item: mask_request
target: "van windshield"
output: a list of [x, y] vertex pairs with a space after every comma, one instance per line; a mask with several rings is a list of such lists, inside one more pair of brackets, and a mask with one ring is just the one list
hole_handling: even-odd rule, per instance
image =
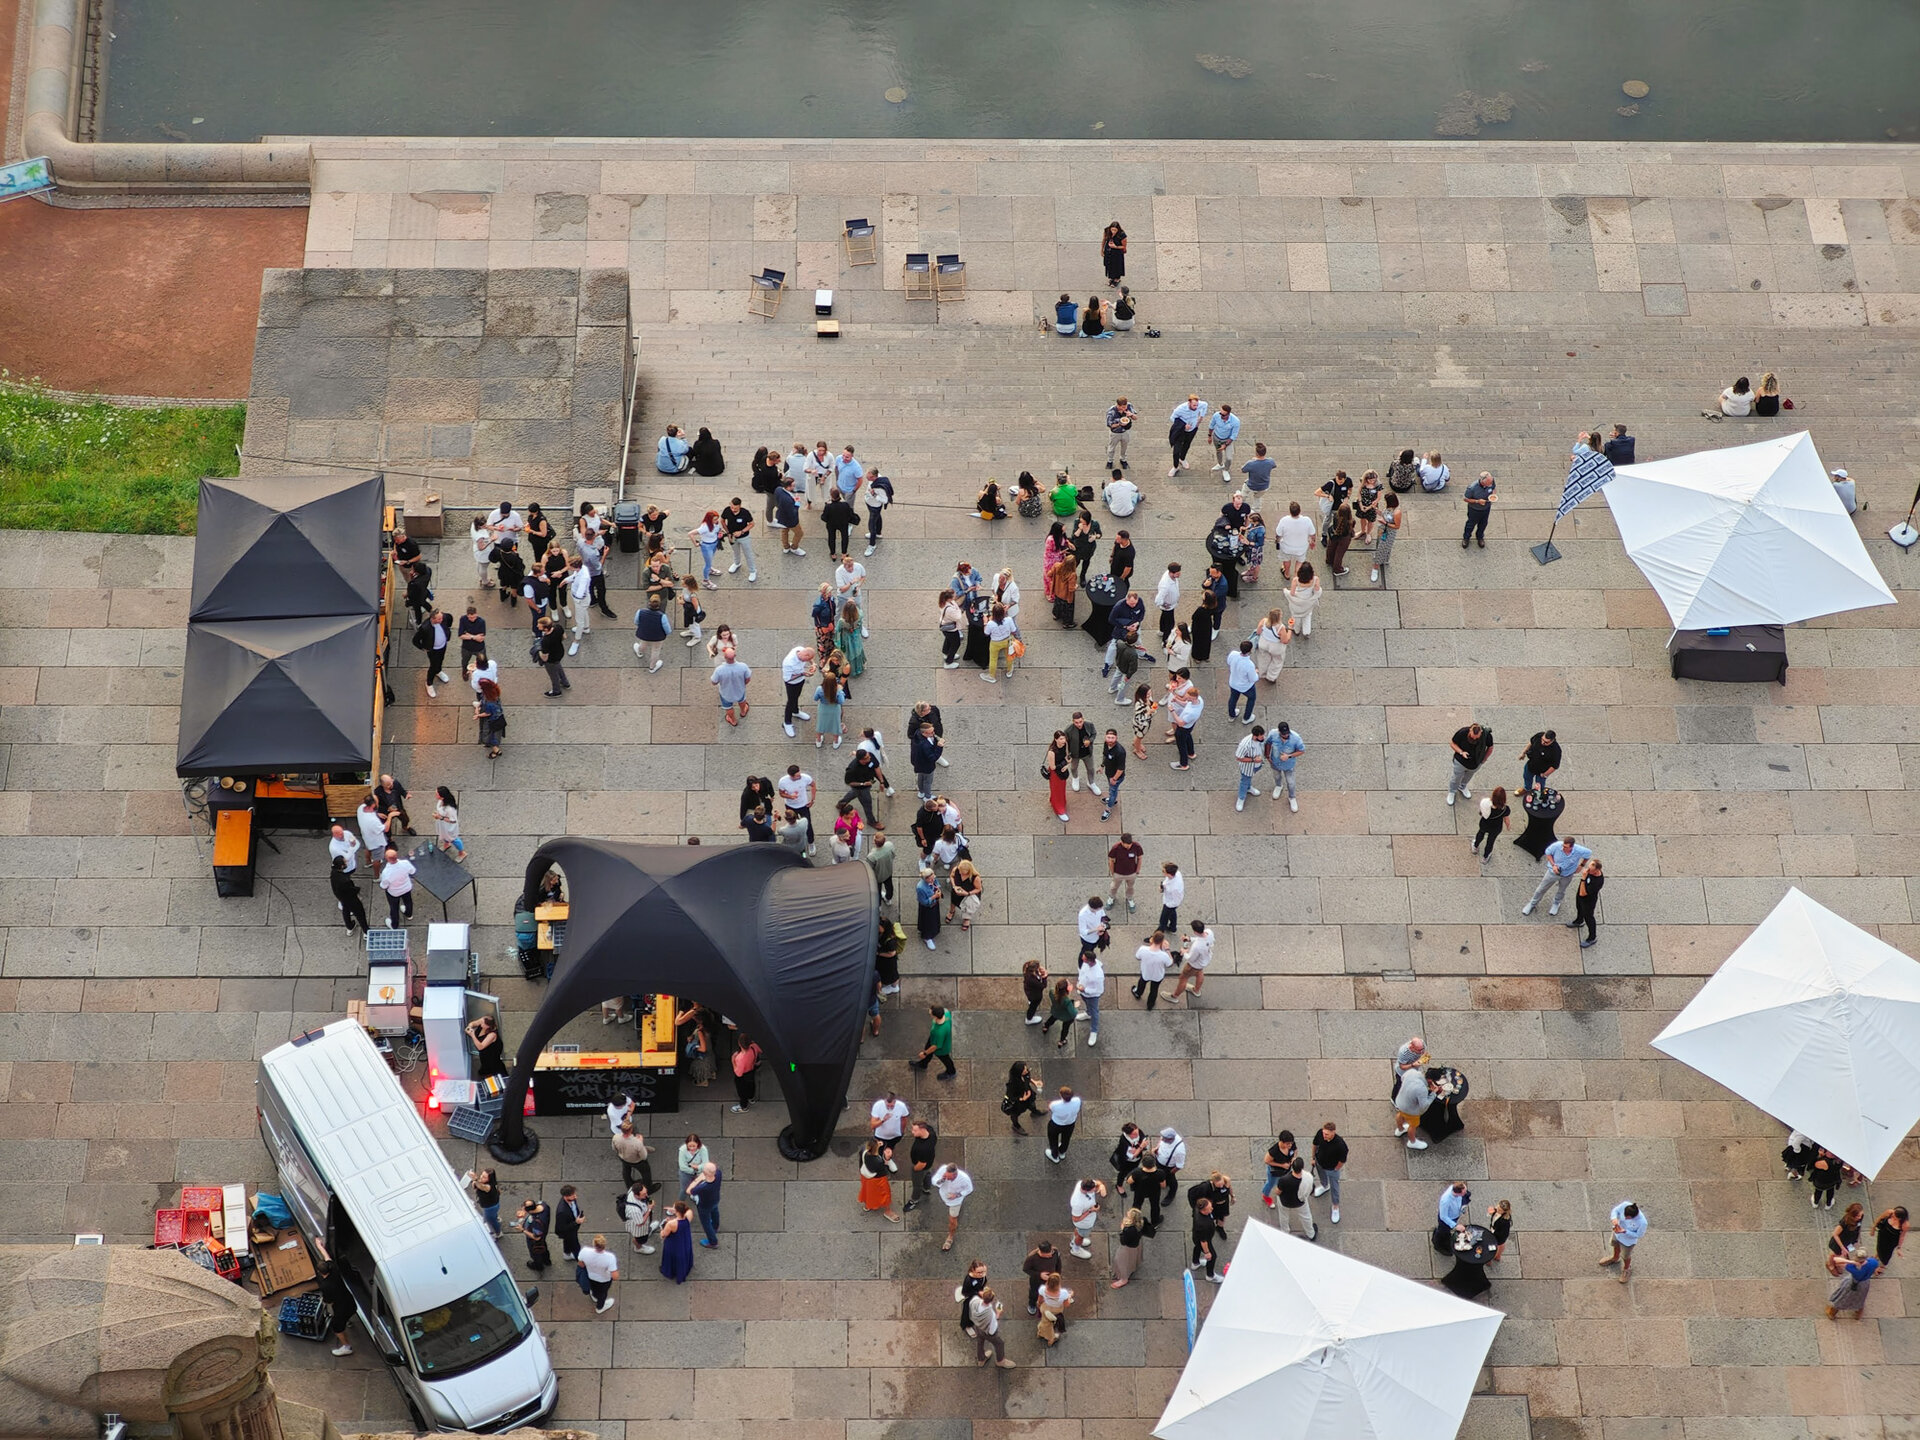
[[486, 1362], [512, 1348], [527, 1334], [531, 1324], [511, 1276], [504, 1270], [470, 1294], [447, 1305], [404, 1318], [403, 1329], [419, 1376], [438, 1378], [460, 1373]]

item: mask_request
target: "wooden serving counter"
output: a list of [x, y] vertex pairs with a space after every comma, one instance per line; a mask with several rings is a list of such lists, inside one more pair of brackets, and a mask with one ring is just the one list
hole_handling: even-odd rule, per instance
[[678, 1054], [674, 996], [655, 996], [653, 1013], [641, 1015], [638, 1025], [640, 1049], [620, 1051], [544, 1051], [536, 1062], [532, 1084], [535, 1115], [560, 1115], [601, 1111], [622, 1093], [632, 1097], [642, 1113], [671, 1113], [678, 1110]]

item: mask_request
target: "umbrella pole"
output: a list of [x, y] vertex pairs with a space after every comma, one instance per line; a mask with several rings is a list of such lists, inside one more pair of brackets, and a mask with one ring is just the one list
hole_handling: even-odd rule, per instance
[[1531, 553], [1539, 565], [1543, 566], [1563, 558], [1562, 553], [1553, 545], [1553, 536], [1557, 526], [1557, 515], [1550, 528], [1549, 535], [1545, 541], [1531, 548]]
[[1913, 521], [1916, 510], [1920, 510], [1920, 486], [1917, 486], [1913, 502], [1905, 519], [1888, 532], [1890, 539], [1903, 550], [1911, 549], [1920, 539], [1920, 530], [1916, 530]]

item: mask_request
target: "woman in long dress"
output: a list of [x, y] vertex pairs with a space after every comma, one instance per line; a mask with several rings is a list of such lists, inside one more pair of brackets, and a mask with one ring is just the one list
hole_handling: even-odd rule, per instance
[[1880, 1268], [1879, 1259], [1870, 1257], [1859, 1262], [1847, 1264], [1830, 1294], [1826, 1314], [1829, 1319], [1836, 1319], [1841, 1312], [1853, 1313], [1857, 1319], [1861, 1317], [1873, 1277]]
[[901, 1216], [892, 1208], [891, 1181], [882, 1142], [877, 1136], [868, 1140], [859, 1161], [860, 1184], [859, 1202], [866, 1211], [881, 1211], [889, 1221], [897, 1222]]
[[1112, 1268], [1115, 1277], [1109, 1287], [1113, 1289], [1121, 1288], [1128, 1284], [1140, 1263], [1142, 1256], [1141, 1242], [1144, 1234], [1145, 1219], [1139, 1208], [1132, 1208], [1127, 1211], [1114, 1245]]
[[1117, 220], [1109, 223], [1102, 234], [1101, 249], [1103, 265], [1109, 287], [1117, 287], [1125, 275], [1125, 262], [1128, 236]]
[[848, 659], [851, 676], [856, 678], [863, 675], [866, 661], [861, 613], [857, 605], [849, 601], [842, 608], [834, 634], [834, 646]]
[[694, 1225], [691, 1206], [684, 1200], [675, 1202], [659, 1233], [661, 1257], [659, 1268], [662, 1275], [677, 1284], [684, 1283], [689, 1276], [693, 1265], [693, 1231]]
[[1295, 634], [1302, 636], [1311, 636], [1312, 618], [1322, 594], [1322, 588], [1311, 562], [1303, 562], [1299, 565], [1294, 581], [1287, 593], [1288, 603]]
[[916, 888], [918, 934], [929, 949], [934, 949], [941, 926], [941, 891], [931, 867], [923, 867]]

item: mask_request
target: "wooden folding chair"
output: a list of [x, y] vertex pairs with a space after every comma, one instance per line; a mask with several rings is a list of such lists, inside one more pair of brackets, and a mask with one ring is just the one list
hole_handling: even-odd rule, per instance
[[767, 267], [761, 274], [749, 277], [749, 314], [771, 319], [775, 317], [786, 289], [786, 274]]
[[952, 301], [964, 298], [966, 291], [966, 272], [965, 265], [956, 253], [936, 256], [934, 274], [934, 288], [937, 301]]
[[903, 268], [903, 281], [906, 299], [936, 301], [936, 295], [930, 257], [928, 253], [908, 253]]
[[850, 266], [878, 264], [877, 227], [866, 218], [846, 219], [843, 237], [847, 261]]

